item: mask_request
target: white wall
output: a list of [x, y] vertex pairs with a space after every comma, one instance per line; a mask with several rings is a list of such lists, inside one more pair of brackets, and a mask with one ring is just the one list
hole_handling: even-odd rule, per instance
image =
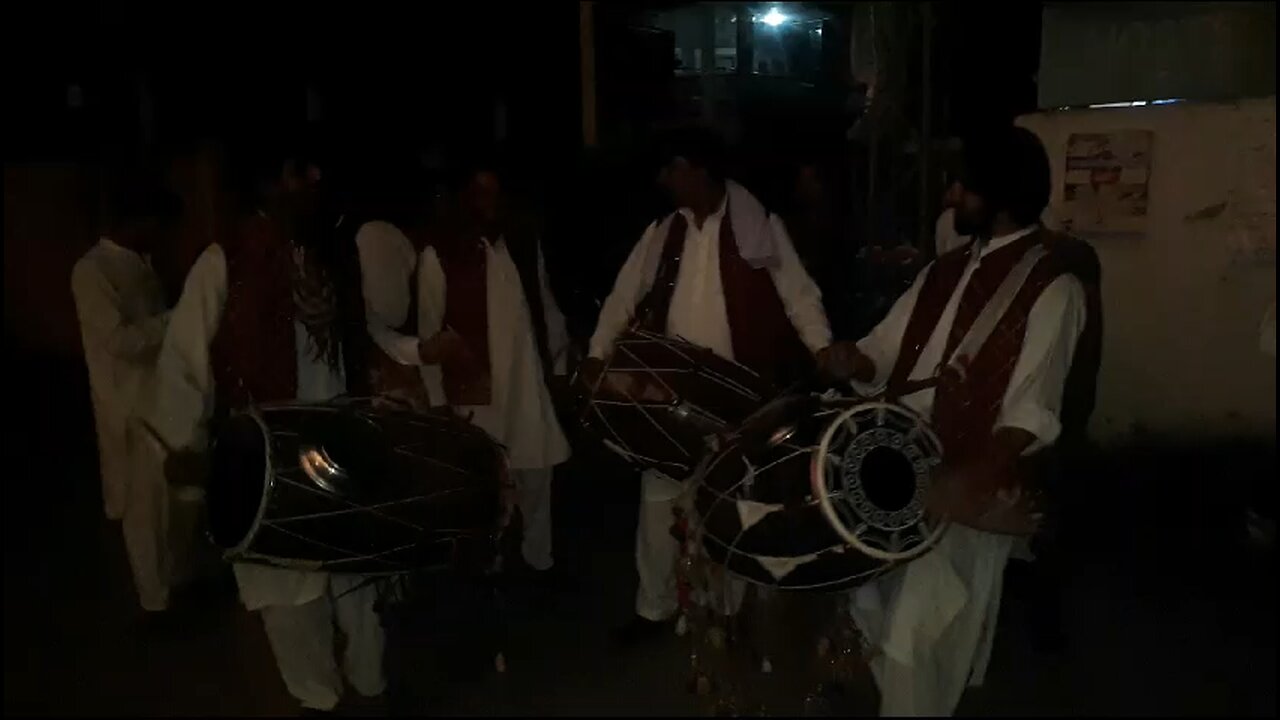
[[[1119, 442], [1145, 432], [1173, 441], [1197, 441], [1240, 437], [1275, 438], [1275, 360], [1260, 352], [1260, 324], [1275, 295], [1275, 98], [1229, 104], [1192, 104], [1137, 108], [1053, 112], [1024, 116], [1017, 123], [1039, 134], [1051, 157], [1055, 183], [1049, 217], [1060, 213], [1066, 142], [1071, 133], [1143, 128], [1154, 132], [1148, 227], [1144, 238], [1091, 239], [1102, 261], [1105, 334], [1097, 410], [1092, 421], [1093, 436], [1105, 443]], [[1225, 201], [1227, 207], [1214, 218], [1190, 219], [1190, 215]]]

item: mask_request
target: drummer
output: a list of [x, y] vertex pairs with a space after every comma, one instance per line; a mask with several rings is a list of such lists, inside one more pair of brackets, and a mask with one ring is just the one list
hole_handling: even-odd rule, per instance
[[[153, 414], [154, 429], [169, 448], [199, 452], [206, 446], [211, 415], [270, 401], [323, 401], [347, 392], [360, 393], [363, 317], [346, 317], [349, 308], [363, 305], [346, 297], [357, 290], [340, 281], [339, 263], [354, 266], [354, 243], [334, 243], [332, 227], [317, 206], [319, 169], [300, 152], [264, 150], [247, 163], [245, 194], [250, 203], [237, 233], [205, 250], [190, 271], [158, 359], [158, 408]], [[249, 610], [260, 611], [284, 684], [305, 709], [327, 712], [336, 706], [343, 692], [342, 674], [362, 696], [379, 696], [384, 691], [382, 626], [374, 608], [377, 590], [361, 576], [321, 573], [238, 563], [234, 567], [242, 601]], [[336, 624], [347, 638], [340, 672], [332, 632]], [[346, 244], [351, 245], [351, 259], [334, 256]]]
[[[683, 338], [754, 369], [772, 380], [795, 378], [832, 339], [818, 287], [806, 273], [780, 218], [769, 213], [746, 188], [726, 177], [724, 145], [712, 131], [700, 128], [684, 128], [671, 133], [662, 145], [658, 180], [678, 209], [650, 224], [624, 264], [602, 309], [580, 376], [593, 386], [618, 335], [637, 320], [651, 330]], [[642, 499], [636, 539], [636, 559], [639, 582], [634, 616], [618, 633], [617, 639], [623, 646], [657, 635], [677, 613], [676, 564], [679, 545], [671, 534], [674, 504], [682, 492], [684, 478], [670, 478], [653, 470], [642, 475]], [[727, 602], [734, 611], [743, 589], [738, 585]]]
[[555, 466], [570, 458], [570, 446], [560, 424], [552, 396], [553, 376], [564, 374], [568, 338], [565, 321], [550, 290], [542, 254], [541, 237], [527, 215], [515, 210], [505, 193], [498, 161], [480, 152], [455, 173], [456, 210], [440, 220], [431, 233], [431, 243], [419, 256], [418, 339], [415, 351], [398, 353], [397, 361], [419, 365], [432, 404], [453, 406], [505, 446], [523, 529], [521, 560], [515, 571], [535, 583], [554, 584], [566, 577], [553, 569], [551, 488]]
[[[883, 715], [943, 715], [953, 713], [967, 684], [981, 684], [991, 649], [1001, 596], [1003, 570], [1018, 537], [1034, 533], [1041, 518], [1012, 480], [1015, 461], [1055, 442], [1074, 422], [1068, 409], [1092, 398], [1092, 385], [1067, 379], [1069, 371], [1096, 372], [1096, 319], [1089, 319], [1096, 294], [1096, 258], [1086, 244], [1044, 230], [1038, 222], [1050, 196], [1049, 160], [1039, 140], [1027, 130], [1007, 127], [967, 145], [954, 218], [956, 233], [974, 237], [974, 243], [945, 253], [923, 271], [877, 327], [858, 343], [840, 343], [824, 357], [825, 368], [868, 395], [886, 389], [906, 406], [930, 420], [947, 454], [929, 506], [954, 522], [934, 550], [875, 583], [858, 588], [851, 603], [854, 619], [879, 652], [872, 665], [881, 693]], [[983, 327], [988, 307], [1001, 307], [995, 327], [983, 343], [957, 354], [970, 328]], [[1017, 270], [1040, 247], [1048, 252], [1024, 277]], [[1079, 394], [1064, 398], [1064, 387], [1087, 387], [1088, 399]], [[940, 375], [935, 388], [918, 383]], [[1005, 286], [1006, 277], [1024, 278]]]

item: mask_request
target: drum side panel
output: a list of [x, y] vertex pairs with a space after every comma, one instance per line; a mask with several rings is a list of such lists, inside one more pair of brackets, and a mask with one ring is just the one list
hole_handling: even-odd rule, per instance
[[[709, 464], [696, 489], [695, 503], [701, 522], [704, 548], [708, 556], [734, 574], [760, 584], [781, 589], [820, 591], [835, 591], [854, 587], [879, 575], [888, 566], [848, 546], [827, 521], [812, 494], [809, 474], [813, 442], [823, 424], [812, 419], [812, 403], [792, 403], [779, 406], [776, 412], [756, 418], [754, 430], [726, 448]], [[790, 439], [774, 445], [767, 441], [781, 430]]]
[[[270, 428], [270, 458], [274, 471], [262, 520], [241, 543], [245, 560], [287, 567], [361, 573], [385, 573], [451, 565], [462, 555], [480, 558], [492, 553], [492, 540], [500, 514], [500, 480], [504, 471], [501, 450], [491, 438], [459, 418], [443, 415], [388, 412], [324, 405], [271, 407], [260, 410], [264, 425]], [[322, 450], [347, 479], [338, 489], [317, 483], [300, 464], [300, 454], [306, 449]], [[247, 440], [231, 436], [228, 448], [246, 446]]]
[[263, 427], [251, 416], [239, 415], [228, 420], [213, 446], [207, 501], [210, 534], [214, 543], [225, 549], [236, 547], [246, 540], [252, 531], [264, 497], [268, 467], [268, 446]]

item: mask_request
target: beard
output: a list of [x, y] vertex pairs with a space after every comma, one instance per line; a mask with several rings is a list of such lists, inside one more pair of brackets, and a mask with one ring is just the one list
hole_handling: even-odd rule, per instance
[[994, 224], [994, 214], [984, 209], [980, 210], [968, 210], [961, 208], [957, 208], [953, 217], [953, 226], [955, 231], [959, 236], [966, 237], [989, 238]]

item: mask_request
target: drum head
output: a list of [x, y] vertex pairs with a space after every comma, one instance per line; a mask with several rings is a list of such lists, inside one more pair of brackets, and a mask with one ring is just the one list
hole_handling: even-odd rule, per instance
[[257, 418], [248, 414], [239, 414], [228, 419], [220, 429], [213, 447], [207, 502], [210, 535], [216, 545], [225, 549], [237, 547], [245, 540], [254, 527], [264, 498], [269, 468], [266, 431]]

